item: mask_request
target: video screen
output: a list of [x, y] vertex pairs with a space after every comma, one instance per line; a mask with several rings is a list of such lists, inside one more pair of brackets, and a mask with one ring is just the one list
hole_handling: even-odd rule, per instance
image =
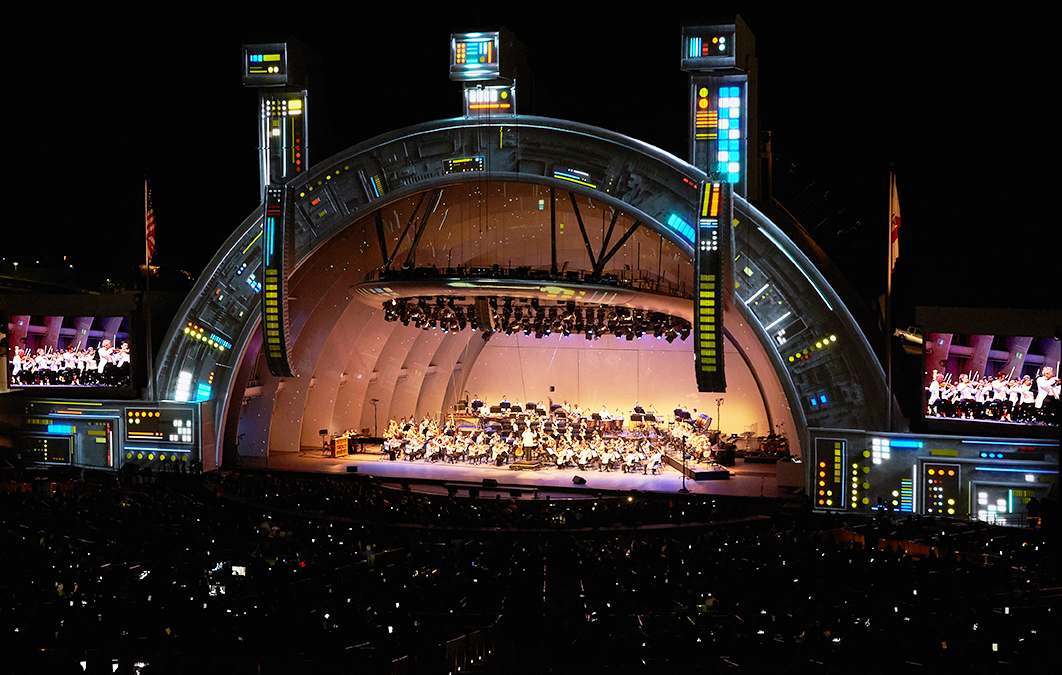
[[924, 415], [927, 420], [963, 420], [995, 423], [1002, 426], [1058, 426], [1060, 412], [1059, 341], [1053, 337], [929, 332], [925, 336], [925, 398]]
[[130, 319], [125, 316], [80, 317], [66, 316], [36, 316], [16, 315], [7, 318], [8, 349], [7, 358], [7, 381], [10, 388], [127, 389], [131, 387], [130, 368]]

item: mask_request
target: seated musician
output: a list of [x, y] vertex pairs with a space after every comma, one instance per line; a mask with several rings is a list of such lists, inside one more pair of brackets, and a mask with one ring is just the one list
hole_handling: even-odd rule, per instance
[[474, 414], [478, 414], [480, 409], [485, 405], [478, 395], [478, 394], [474, 395], [470, 406]]
[[645, 461], [645, 456], [637, 445], [632, 445], [623, 456], [623, 462], [622, 469], [625, 473], [634, 471], [637, 464]]
[[504, 395], [498, 405], [504, 410], [511, 408], [511, 404], [508, 400], [506, 395]]
[[643, 475], [650, 471], [655, 475], [662, 461], [662, 453], [658, 448], [652, 455], [643, 469]]
[[635, 405], [632, 411], [636, 414], [645, 414], [645, 410], [644, 409], [636, 399]]

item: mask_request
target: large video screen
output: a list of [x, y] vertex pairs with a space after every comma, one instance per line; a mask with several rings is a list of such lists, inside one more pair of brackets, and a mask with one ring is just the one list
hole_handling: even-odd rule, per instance
[[1058, 426], [1060, 417], [1059, 340], [1047, 337], [979, 333], [975, 334], [928, 332], [925, 336], [925, 350], [924, 413], [926, 420], [951, 420], [995, 423], [1000, 426]]
[[8, 349], [7, 358], [7, 383], [10, 388], [128, 390], [131, 386], [131, 350], [137, 347], [130, 344], [130, 321], [128, 316], [34, 316], [18, 315], [7, 318]]

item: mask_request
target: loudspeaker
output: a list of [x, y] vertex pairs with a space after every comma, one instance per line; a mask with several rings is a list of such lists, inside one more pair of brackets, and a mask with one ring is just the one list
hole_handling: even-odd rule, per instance
[[475, 300], [475, 312], [477, 325], [480, 331], [488, 334], [493, 333], [496, 329], [493, 310], [489, 305], [489, 301], [487, 297], [477, 297]]
[[496, 479], [486, 478], [482, 482], [484, 488], [497, 488], [498, 483]]
[[583, 478], [577, 475], [573, 477], [573, 483], [577, 485], [585, 485], [587, 481]]
[[355, 465], [348, 465], [345, 470], [349, 473], [357, 473], [358, 469], [359, 468]]

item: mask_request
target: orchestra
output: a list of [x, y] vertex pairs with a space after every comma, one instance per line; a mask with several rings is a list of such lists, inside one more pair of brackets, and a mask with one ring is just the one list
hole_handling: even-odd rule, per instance
[[951, 376], [934, 370], [926, 390], [926, 417], [950, 418], [1052, 425], [1057, 427], [1059, 412], [1059, 378], [1052, 367], [1046, 365], [1033, 376], [999, 372], [994, 376], [976, 377], [972, 374], [962, 373], [953, 383]]
[[606, 408], [585, 418], [578, 403], [527, 402], [517, 411], [518, 402], [503, 397], [503, 405], [486, 406], [477, 394], [470, 409], [475, 423], [459, 426], [453, 417], [438, 421], [427, 415], [419, 423], [414, 419], [391, 420], [383, 436], [383, 452], [396, 460], [453, 463], [508, 465], [522, 459], [537, 461], [550, 468], [657, 475], [663, 469], [663, 456], [668, 448], [688, 447], [697, 461], [710, 463], [719, 447], [719, 434], [708, 429], [711, 417], [685, 412], [675, 424], [658, 423], [656, 414], [636, 402], [631, 414], [632, 424], [629, 432], [623, 432], [624, 415], [610, 413]]

